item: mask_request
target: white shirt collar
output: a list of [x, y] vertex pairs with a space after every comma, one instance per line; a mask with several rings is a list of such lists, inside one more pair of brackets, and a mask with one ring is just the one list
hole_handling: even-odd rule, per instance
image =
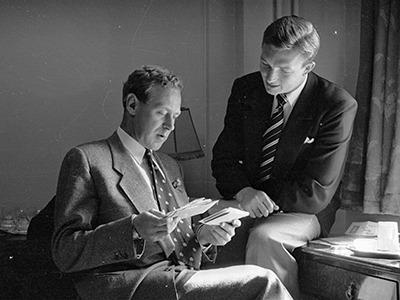
[[299, 96], [303, 89], [307, 81], [308, 75], [309, 74], [307, 74], [303, 82], [294, 90], [286, 94], [286, 98], [291, 107], [294, 107], [295, 104], [299, 97]]
[[117, 132], [118, 135], [123, 145], [129, 152], [133, 158], [137, 161], [139, 165], [141, 165], [145, 152], [146, 149], [132, 137], [127, 133], [120, 127], [118, 127]]
[[[117, 135], [118, 135], [124, 147], [128, 150], [132, 157], [139, 165], [139, 166], [142, 164], [143, 158], [145, 154], [146, 148], [144, 147], [120, 127], [118, 127], [117, 131]], [[153, 159], [154, 162], [156, 166], [160, 171], [160, 172], [165, 180], [166, 178], [164, 173], [157, 162]]]

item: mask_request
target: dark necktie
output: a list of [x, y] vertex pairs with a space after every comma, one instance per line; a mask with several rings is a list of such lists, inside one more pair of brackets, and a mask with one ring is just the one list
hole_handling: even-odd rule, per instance
[[262, 183], [270, 178], [276, 150], [283, 127], [284, 123], [284, 116], [283, 107], [287, 100], [284, 95], [279, 94], [276, 96], [278, 104], [276, 109], [271, 118], [269, 126], [263, 135], [262, 153], [260, 166], [258, 176], [258, 183]]
[[[201, 248], [192, 229], [190, 219], [181, 219], [174, 231], [170, 233], [170, 235], [174, 244], [173, 262], [176, 259], [191, 267], [198, 269], [200, 268], [201, 256]], [[169, 185], [153, 159], [151, 151], [146, 150], [145, 156], [149, 164], [151, 174], [153, 181], [152, 185], [154, 194], [158, 203], [160, 209], [169, 212], [178, 208], [178, 205]]]

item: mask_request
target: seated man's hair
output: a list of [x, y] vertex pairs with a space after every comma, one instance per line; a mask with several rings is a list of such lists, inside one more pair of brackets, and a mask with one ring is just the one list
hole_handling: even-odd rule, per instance
[[318, 34], [312, 23], [300, 17], [292, 15], [293, 16], [286, 16], [278, 19], [268, 26], [264, 32], [262, 45], [266, 44], [276, 46], [274, 47], [285, 49], [297, 49], [301, 51], [307, 59], [306, 63], [313, 61], [320, 47], [320, 39]]
[[123, 103], [125, 108], [125, 103], [127, 95], [132, 93], [135, 94], [139, 101], [145, 103], [149, 100], [150, 92], [151, 88], [156, 85], [164, 87], [172, 88], [176, 88], [182, 91], [183, 85], [181, 80], [167, 69], [156, 65], [146, 65], [130, 74], [127, 80], [123, 86]]

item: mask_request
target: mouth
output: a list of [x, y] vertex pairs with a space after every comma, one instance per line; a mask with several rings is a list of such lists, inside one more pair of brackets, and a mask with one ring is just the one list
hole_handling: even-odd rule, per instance
[[266, 86], [271, 89], [274, 89], [279, 87], [281, 85], [277, 84], [272, 84], [266, 83]]

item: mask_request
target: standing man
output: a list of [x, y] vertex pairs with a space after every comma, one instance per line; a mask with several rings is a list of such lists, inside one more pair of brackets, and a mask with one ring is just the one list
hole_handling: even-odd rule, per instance
[[156, 66], [146, 66], [131, 73], [123, 88], [123, 119], [119, 128], [107, 139], [77, 146], [68, 152], [61, 167], [55, 200], [54, 229], [52, 241], [52, 254], [54, 261], [60, 270], [73, 275], [77, 291], [82, 299], [221, 299], [292, 299], [274, 273], [258, 266], [243, 266], [199, 271], [202, 254], [210, 256], [215, 245], [224, 245], [230, 240], [236, 227], [240, 226], [239, 220], [214, 226], [192, 226], [190, 218], [184, 219], [167, 217], [165, 213], [188, 203], [188, 198], [183, 183], [181, 170], [176, 161], [164, 154], [157, 152], [174, 128], [175, 119], [180, 115], [182, 85], [179, 79], [167, 70]]
[[341, 88], [312, 72], [315, 66], [314, 60], [320, 45], [319, 35], [311, 23], [297, 16], [286, 16], [277, 20], [267, 27], [263, 36], [260, 63], [260, 71], [249, 74], [235, 80], [228, 103], [224, 127], [213, 149], [212, 169], [218, 189], [225, 199], [236, 199], [242, 208], [250, 213], [250, 216], [256, 219], [249, 233], [246, 250], [246, 263], [259, 265], [274, 270], [296, 300], [299, 294], [297, 280], [297, 264], [292, 254], [293, 249], [317, 237], [327, 235], [334, 221], [339, 204], [336, 200], [332, 200], [342, 176], [357, 107], [355, 99]]

